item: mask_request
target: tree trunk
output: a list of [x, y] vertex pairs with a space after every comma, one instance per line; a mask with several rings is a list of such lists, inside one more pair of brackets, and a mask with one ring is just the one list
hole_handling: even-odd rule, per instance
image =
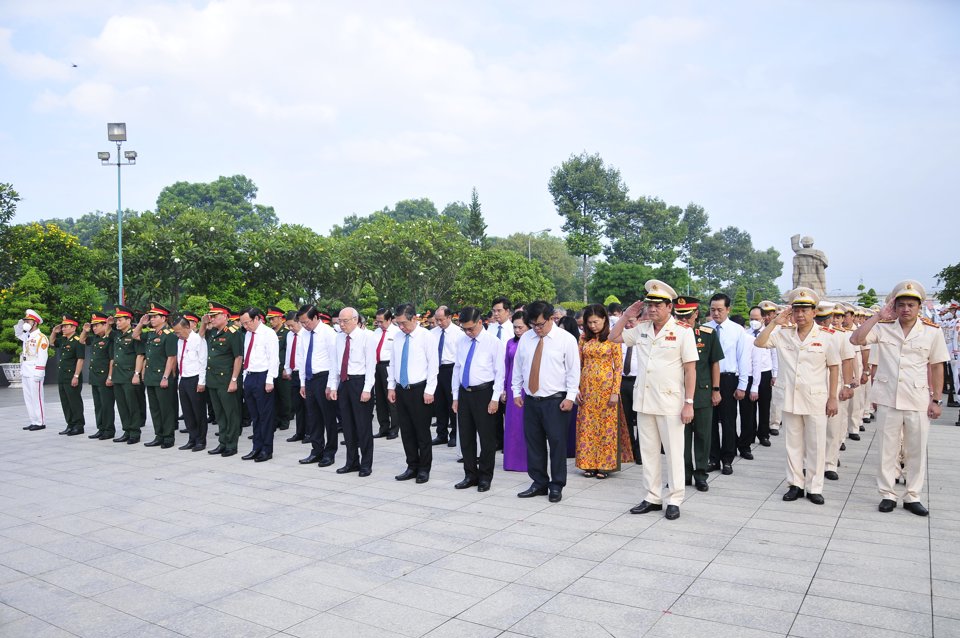
[[587, 288], [588, 286], [588, 278], [587, 263], [588, 257], [585, 253], [583, 256], [583, 303], [586, 304], [588, 300]]

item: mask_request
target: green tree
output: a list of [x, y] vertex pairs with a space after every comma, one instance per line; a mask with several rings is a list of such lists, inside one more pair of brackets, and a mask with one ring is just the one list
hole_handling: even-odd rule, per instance
[[450, 294], [454, 304], [458, 306], [471, 305], [483, 308], [488, 306], [490, 300], [499, 295], [505, 295], [512, 300], [532, 301], [538, 299], [551, 300], [555, 298], [555, 289], [549, 279], [545, 276], [539, 263], [531, 261], [513, 252], [494, 249], [483, 251], [476, 251], [467, 259], [458, 272]]
[[699, 278], [695, 283], [695, 291], [699, 293], [724, 290], [734, 292], [738, 286], [746, 286], [748, 303], [780, 296], [775, 281], [782, 273], [782, 263], [779, 252], [772, 248], [761, 251], [756, 250], [748, 233], [736, 227], [727, 227], [706, 236], [699, 244], [694, 246], [693, 258], [698, 265]]
[[650, 265], [663, 264], [671, 265], [677, 260], [680, 247], [686, 235], [686, 229], [682, 221], [683, 210], [676, 206], [668, 206], [659, 198], [641, 197], [635, 200], [626, 200], [622, 206], [611, 211], [607, 218], [605, 234], [611, 243], [603, 250], [609, 262], [630, 262]]
[[278, 298], [286, 297], [298, 304], [317, 301], [328, 293], [335, 284], [335, 270], [332, 265], [339, 257], [333, 247], [334, 241], [317, 233], [306, 226], [283, 224], [275, 228], [241, 233], [239, 240], [240, 247], [236, 256], [238, 267], [243, 272], [245, 293], [252, 303], [277, 306]]
[[645, 284], [649, 279], [654, 278], [654, 270], [650, 267], [642, 264], [623, 262], [612, 263], [604, 262], [598, 262], [595, 267], [589, 290], [590, 298], [594, 300], [602, 300], [612, 295], [629, 303], [645, 297]]
[[858, 291], [857, 304], [862, 307], [867, 308], [879, 303], [876, 291], [873, 287], [866, 291], [864, 284], [861, 282], [857, 288]]
[[14, 332], [14, 328], [18, 321], [24, 317], [27, 309], [33, 309], [46, 321], [51, 320], [47, 312], [47, 308], [42, 299], [47, 283], [43, 274], [36, 268], [31, 266], [26, 268], [19, 280], [10, 288], [0, 289], [0, 352], [15, 356], [22, 349], [22, 343]]
[[582, 292], [583, 300], [587, 301], [589, 272], [588, 259], [601, 253], [601, 243], [605, 222], [612, 212], [622, 207], [627, 195], [627, 189], [617, 169], [605, 165], [599, 154], [590, 155], [584, 152], [579, 155], [574, 155], [553, 170], [548, 186], [558, 212], [564, 220], [563, 229], [567, 234], [566, 240], [569, 252], [582, 258], [583, 278]]
[[936, 274], [937, 282], [943, 286], [937, 296], [941, 303], [948, 303], [953, 300], [960, 299], [960, 263], [947, 266]]
[[183, 207], [196, 209], [208, 213], [222, 213], [232, 218], [237, 231], [252, 230], [273, 227], [278, 224], [278, 219], [273, 207], [255, 204], [258, 189], [252, 180], [243, 175], [235, 175], [230, 177], [221, 176], [215, 182], [201, 183], [178, 182], [163, 189], [157, 199], [157, 210], [166, 222], [178, 214]]
[[[77, 236], [81, 244], [85, 246], [91, 246], [94, 238], [104, 227], [109, 226], [115, 229], [116, 217], [116, 212], [106, 212], [97, 211], [86, 213], [75, 220], [71, 217], [63, 218], [54, 218], [40, 222], [55, 224], [67, 233]], [[123, 214], [125, 223], [140, 215], [137, 211], [126, 209]]]
[[362, 315], [370, 322], [374, 318], [379, 307], [379, 301], [378, 296], [374, 288], [369, 282], [365, 282], [359, 292], [357, 300], [357, 310]]
[[615, 295], [610, 294], [606, 297], [603, 302], [603, 306], [608, 306], [613, 303], [621, 303], [620, 299]]
[[484, 248], [486, 241], [486, 236], [485, 232], [487, 227], [481, 209], [477, 190], [474, 186], [471, 193], [471, 202], [469, 208], [469, 215], [464, 233], [473, 246], [480, 248]]
[[549, 235], [544, 232], [539, 234], [515, 233], [505, 237], [487, 237], [487, 246], [517, 253], [525, 258], [529, 255], [532, 260], [540, 263], [556, 289], [558, 298], [563, 299], [574, 298], [580, 294], [580, 279], [578, 275], [578, 259], [570, 254], [563, 239]]
[[733, 299], [730, 311], [731, 315], [739, 314], [746, 319], [749, 312], [749, 306], [747, 300], [747, 292], [746, 287], [741, 285], [737, 287]]
[[10, 224], [15, 216], [18, 203], [21, 199], [19, 194], [10, 183], [0, 183], [0, 286], [9, 285], [15, 279], [18, 265], [11, 257], [9, 252]]

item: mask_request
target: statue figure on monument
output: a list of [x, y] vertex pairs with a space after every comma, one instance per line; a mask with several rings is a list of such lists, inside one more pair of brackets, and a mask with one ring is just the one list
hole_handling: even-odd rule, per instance
[[802, 286], [810, 288], [823, 297], [826, 293], [826, 285], [825, 270], [828, 266], [828, 261], [824, 252], [813, 248], [814, 240], [811, 236], [806, 236], [801, 239], [801, 235], [797, 234], [791, 238], [792, 248], [795, 253], [793, 261], [793, 285], [794, 289]]

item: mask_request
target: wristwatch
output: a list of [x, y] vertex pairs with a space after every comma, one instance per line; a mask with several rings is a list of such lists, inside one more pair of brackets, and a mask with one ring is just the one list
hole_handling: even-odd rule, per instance
[[931, 399], [932, 402], [939, 406], [942, 406], [943, 402], [942, 400], [935, 399]]
[[694, 403], [694, 400], [689, 398], [688, 398], [684, 400], [684, 403], [693, 405], [692, 404]]
[[712, 389], [712, 391], [716, 392], [720, 392], [720, 387], [718, 386], [713, 386]]

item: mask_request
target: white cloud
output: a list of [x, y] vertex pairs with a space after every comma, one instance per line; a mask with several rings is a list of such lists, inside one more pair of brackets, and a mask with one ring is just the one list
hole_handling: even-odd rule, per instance
[[70, 63], [53, 59], [42, 53], [28, 53], [17, 51], [12, 44], [12, 30], [0, 28], [0, 64], [8, 69], [13, 75], [23, 78], [38, 81], [49, 79], [63, 81], [71, 77], [72, 67]]

